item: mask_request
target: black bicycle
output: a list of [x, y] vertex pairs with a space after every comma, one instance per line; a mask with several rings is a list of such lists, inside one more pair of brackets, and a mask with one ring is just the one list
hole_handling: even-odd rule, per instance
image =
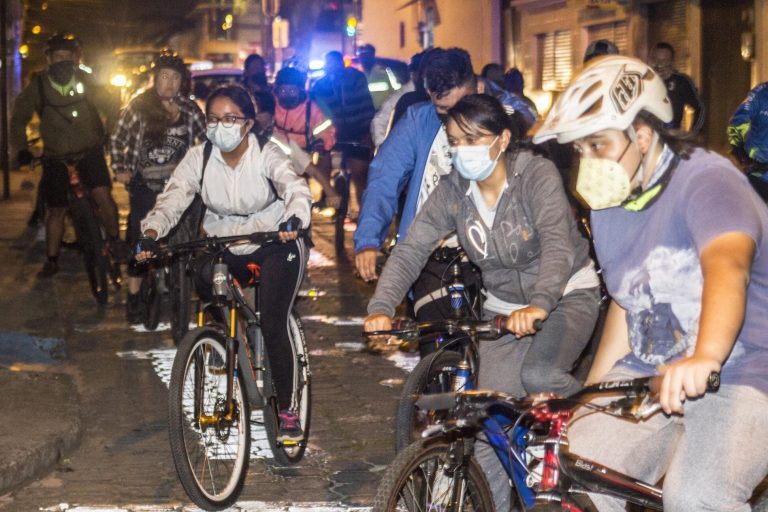
[[242, 490], [249, 463], [252, 423], [262, 423], [251, 418], [251, 407], [263, 411], [263, 425], [275, 460], [282, 465], [296, 464], [303, 457], [308, 441], [311, 416], [311, 375], [305, 338], [299, 317], [294, 311], [289, 314], [289, 330], [294, 360], [292, 400], [303, 429], [303, 439], [296, 441], [278, 443], [278, 408], [275, 388], [262, 334], [260, 314], [253, 304], [258, 304], [258, 283], [250, 289], [244, 289], [229, 274], [221, 256], [226, 249], [233, 244], [252, 243], [264, 245], [279, 242], [277, 231], [249, 235], [202, 239], [168, 246], [165, 253], [178, 254], [200, 249], [211, 251], [216, 255], [212, 288], [214, 299], [211, 303], [200, 305], [198, 316], [198, 327], [188, 332], [178, 347], [171, 374], [169, 402], [169, 428], [171, 449], [177, 473], [187, 494], [196, 505], [207, 510], [221, 510], [233, 504]]
[[117, 288], [121, 285], [122, 278], [119, 265], [112, 262], [109, 243], [96, 215], [97, 206], [91, 197], [90, 190], [81, 181], [77, 167], [81, 158], [67, 157], [59, 160], [66, 165], [69, 181], [68, 194], [69, 209], [77, 239], [79, 248], [83, 256], [85, 269], [92, 293], [100, 305], [108, 303], [109, 287], [110, 280]]
[[[486, 477], [473, 456], [476, 436], [482, 432], [498, 457], [515, 492], [517, 510], [543, 512], [561, 511], [584, 512], [596, 510], [586, 493], [607, 494], [653, 510], [662, 510], [662, 490], [649, 483], [642, 482], [570, 452], [567, 436], [568, 426], [578, 406], [639, 422], [661, 409], [653, 397], [660, 383], [660, 377], [601, 383], [586, 387], [570, 397], [537, 399], [530, 397], [520, 399], [495, 391], [471, 391], [424, 396], [416, 403], [420, 408], [446, 411], [442, 421], [427, 428], [419, 440], [400, 453], [385, 472], [374, 502], [374, 512], [393, 511], [452, 510], [493, 511], [494, 503]], [[617, 394], [617, 399], [604, 406], [584, 401], [586, 396]], [[713, 372], [709, 379], [708, 392], [719, 389], [719, 374]]]

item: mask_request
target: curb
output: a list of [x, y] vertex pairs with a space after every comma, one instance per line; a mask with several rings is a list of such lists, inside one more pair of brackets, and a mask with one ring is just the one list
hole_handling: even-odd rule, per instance
[[13, 372], [0, 370], [0, 386], [3, 390], [2, 409], [8, 417], [4, 424], [0, 424], [0, 452], [4, 454], [0, 462], [0, 493], [6, 493], [35, 478], [47, 473], [66, 456], [79, 446], [82, 432], [77, 391], [72, 376], [61, 373]]

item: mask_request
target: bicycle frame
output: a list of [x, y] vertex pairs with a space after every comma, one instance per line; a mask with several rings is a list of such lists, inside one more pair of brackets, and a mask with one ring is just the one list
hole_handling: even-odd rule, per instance
[[[538, 503], [561, 502], [565, 510], [576, 512], [583, 510], [579, 505], [569, 500], [569, 496], [590, 492], [614, 497], [654, 510], [662, 510], [662, 490], [656, 486], [632, 477], [570, 452], [567, 436], [567, 426], [581, 397], [592, 394], [624, 393], [624, 397], [636, 401], [628, 407], [619, 401], [606, 406], [595, 406], [596, 410], [629, 419], [642, 417], [634, 409], [649, 393], [649, 378], [601, 383], [588, 387], [568, 398], [551, 398], [535, 404], [532, 399], [516, 400], [504, 394], [486, 391], [426, 396], [422, 407], [437, 407], [446, 396], [467, 396], [466, 404], [478, 411], [483, 411], [479, 422], [473, 426], [471, 413], [458, 413], [445, 425], [434, 425], [423, 432], [426, 438], [456, 430], [463, 431], [453, 442], [463, 442], [474, 436], [473, 432], [482, 431], [499, 460], [525, 509], [529, 509]], [[529, 468], [528, 447], [543, 445], [543, 455], [540, 462], [540, 477]], [[719, 386], [719, 376], [712, 373], [708, 390], [716, 390]]]

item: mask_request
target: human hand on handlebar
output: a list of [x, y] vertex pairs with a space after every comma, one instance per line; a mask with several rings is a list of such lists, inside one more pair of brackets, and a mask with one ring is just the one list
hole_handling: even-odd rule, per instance
[[157, 251], [158, 247], [157, 241], [158, 233], [152, 229], [147, 229], [137, 243], [135, 249], [135, 260], [140, 263], [152, 258]]
[[300, 219], [297, 216], [293, 215], [284, 222], [279, 225], [278, 229], [279, 233], [279, 237], [282, 242], [286, 242], [291, 240], [295, 240], [298, 236], [302, 223]]
[[[382, 331], [388, 331], [392, 329], [392, 318], [388, 315], [381, 313], [373, 313], [366, 317], [363, 324], [363, 332]], [[374, 342], [385, 342], [390, 336], [371, 336], [370, 339]]]
[[508, 317], [506, 323], [506, 329], [518, 339], [526, 336], [535, 334], [537, 330], [537, 325], [548, 318], [548, 313], [544, 310], [535, 306], [529, 306], [513, 311]]
[[661, 365], [658, 369], [663, 375], [658, 398], [663, 410], [666, 414], [677, 413], [683, 414], [683, 403], [686, 398], [694, 398], [703, 395], [707, 390], [710, 374], [714, 372], [719, 372], [721, 368], [720, 362], [712, 358], [695, 355], [683, 358], [666, 365]]

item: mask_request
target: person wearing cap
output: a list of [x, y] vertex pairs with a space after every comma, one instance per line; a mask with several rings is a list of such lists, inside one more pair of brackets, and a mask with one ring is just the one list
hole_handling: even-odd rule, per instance
[[330, 180], [331, 166], [330, 151], [336, 145], [335, 129], [332, 122], [309, 96], [306, 90], [306, 74], [295, 67], [288, 67], [280, 69], [276, 76], [274, 90], [276, 101], [272, 131], [273, 140], [291, 157], [299, 174], [307, 174], [322, 186], [328, 206], [338, 207], [341, 199], [333, 187]]
[[591, 42], [585, 51], [583, 59], [583, 64], [587, 64], [592, 60], [598, 57], [608, 55], [617, 55], [620, 53], [617, 46], [612, 42], [606, 39], [600, 39]]
[[[129, 246], [133, 247], [141, 237], [140, 222], [153, 207], [158, 195], [162, 191], [175, 168], [189, 149], [203, 140], [206, 128], [204, 115], [196, 103], [180, 93], [190, 80], [189, 73], [181, 57], [172, 52], [164, 51], [153, 62], [151, 68], [154, 79], [153, 85], [130, 102], [122, 112], [111, 137], [111, 165], [116, 180], [125, 185], [129, 193], [130, 208], [126, 238]], [[132, 259], [128, 265], [128, 292], [126, 304], [126, 316], [129, 323], [139, 323], [144, 319], [145, 307], [140, 298], [140, 287], [147, 270], [147, 266], [140, 266]]]
[[[752, 491], [768, 474], [768, 328], [768, 235], [768, 209], [740, 171], [727, 158], [691, 145], [686, 138], [668, 127], [674, 113], [664, 80], [647, 64], [630, 57], [606, 56], [586, 68], [563, 92], [534, 137], [534, 143], [550, 139], [572, 144], [581, 156], [576, 191], [589, 207], [596, 252], [611, 300], [601, 341], [587, 383], [660, 375], [661, 381], [658, 399], [663, 410], [637, 423], [587, 410], [569, 426], [570, 452], [646, 482], [655, 483], [663, 477], [664, 510], [674, 511], [715, 510], [748, 511]], [[614, 498], [595, 496], [593, 500], [598, 510], [624, 510], [625, 504]], [[717, 392], [705, 393], [711, 372], [720, 372], [721, 386]]]
[[47, 260], [37, 277], [50, 277], [59, 271], [58, 258], [64, 227], [64, 218], [69, 204], [67, 195], [69, 183], [66, 161], [75, 161], [82, 183], [90, 189], [92, 198], [97, 206], [97, 214], [110, 240], [110, 248], [118, 259], [127, 258], [127, 249], [118, 240], [119, 230], [116, 205], [111, 194], [111, 179], [104, 155], [106, 132], [101, 116], [106, 118], [109, 126], [117, 113], [117, 98], [110, 95], [106, 89], [97, 86], [88, 72], [80, 66], [81, 46], [78, 37], [68, 33], [56, 33], [46, 42], [45, 51], [48, 65], [45, 70], [35, 74], [14, 102], [10, 123], [10, 145], [17, 155], [19, 164], [23, 165], [30, 162], [26, 129], [35, 112], [40, 120], [40, 136], [44, 146], [42, 160], [43, 171], [39, 187], [39, 192], [46, 207], [46, 248]]

